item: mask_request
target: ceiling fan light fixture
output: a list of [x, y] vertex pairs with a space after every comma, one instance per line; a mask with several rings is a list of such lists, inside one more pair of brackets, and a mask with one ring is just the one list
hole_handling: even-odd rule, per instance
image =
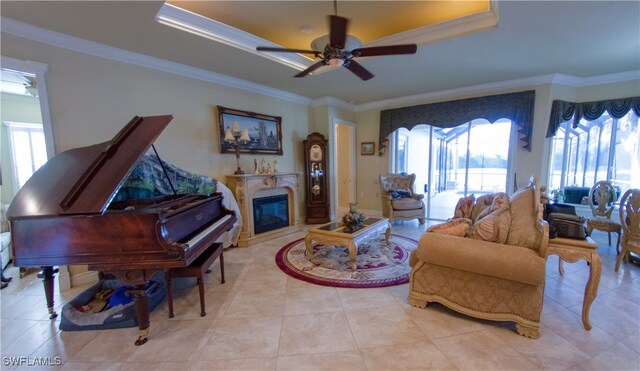
[[[325, 46], [329, 44], [329, 35], [323, 35], [313, 40], [310, 45], [313, 50], [321, 51], [325, 49]], [[346, 50], [351, 50], [362, 47], [361, 41], [357, 38], [351, 35], [347, 35], [345, 45], [343, 49]]]
[[344, 60], [341, 58], [331, 58], [328, 62], [329, 65], [335, 67], [341, 66], [344, 64]]
[[[266, 52], [283, 52], [288, 53], [311, 54], [316, 58], [315, 63], [293, 77], [299, 78], [306, 76], [325, 66], [336, 67], [343, 66], [365, 82], [375, 76], [359, 63], [353, 60], [354, 58], [408, 54], [415, 54], [417, 50], [417, 44], [402, 44], [361, 48], [361, 41], [347, 33], [349, 20], [346, 18], [337, 16], [337, 9], [335, 9], [336, 15], [328, 15], [330, 34], [321, 36], [311, 42], [311, 50], [276, 47], [258, 46], [255, 50]], [[334, 7], [337, 8], [336, 1], [334, 0]]]

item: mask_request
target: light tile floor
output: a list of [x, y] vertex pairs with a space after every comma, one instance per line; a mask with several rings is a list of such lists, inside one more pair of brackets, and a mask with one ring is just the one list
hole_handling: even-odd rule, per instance
[[[42, 285], [34, 273], [18, 280], [18, 268], [9, 266], [5, 273], [15, 277], [7, 289], [1, 291], [1, 341], [2, 370], [48, 368], [26, 365], [43, 359], [60, 360], [62, 370], [129, 370], [133, 369], [202, 370], [230, 369], [253, 370], [299, 370], [303, 369], [352, 370], [426, 369], [492, 370], [506, 369], [640, 370], [640, 265], [623, 264], [619, 272], [614, 273], [615, 247], [606, 246], [606, 233], [594, 232], [603, 262], [603, 271], [597, 298], [592, 306], [590, 316], [593, 330], [583, 329], [581, 318], [583, 292], [589, 269], [585, 262], [565, 263], [565, 276], [560, 276], [557, 269], [558, 258], [552, 255], [548, 260], [541, 339], [533, 340], [517, 335], [512, 324], [478, 320], [461, 315], [435, 303], [422, 310], [407, 304], [408, 285], [374, 289], [346, 289], [317, 286], [294, 279], [282, 273], [273, 261], [276, 253], [284, 244], [304, 236], [302, 232], [248, 248], [234, 248], [225, 252], [226, 285], [220, 284], [217, 262], [206, 281], [207, 317], [200, 317], [198, 291], [194, 280], [186, 279], [176, 282], [174, 319], [168, 319], [166, 300], [151, 315], [150, 341], [141, 347], [132, 345], [138, 334], [137, 328], [96, 331], [58, 331], [59, 320], [50, 321], [46, 312]], [[425, 229], [416, 222], [398, 222], [393, 227], [393, 233], [418, 239]], [[59, 312], [62, 305], [87, 287], [56, 293], [56, 306]], [[23, 357], [21, 367], [16, 367], [8, 357]]]

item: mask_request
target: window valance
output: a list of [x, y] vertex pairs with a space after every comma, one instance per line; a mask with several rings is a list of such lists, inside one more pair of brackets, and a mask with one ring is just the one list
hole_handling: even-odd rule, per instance
[[610, 100], [580, 103], [576, 103], [559, 100], [553, 101], [549, 124], [546, 136], [548, 138], [555, 136], [557, 130], [563, 122], [573, 119], [572, 125], [575, 129], [582, 118], [590, 120], [594, 120], [600, 117], [606, 110], [611, 117], [618, 119], [624, 117], [632, 108], [637, 116], [640, 116], [640, 97], [625, 98]]
[[386, 110], [382, 110], [380, 116], [379, 155], [383, 154], [388, 142], [388, 136], [394, 131], [402, 127], [410, 130], [417, 125], [424, 124], [444, 128], [455, 127], [476, 119], [484, 118], [491, 122], [504, 118], [512, 120], [518, 127], [519, 136], [523, 147], [531, 151], [530, 139], [533, 122], [533, 115], [535, 100], [535, 90], [521, 92], [473, 98], [413, 106]]

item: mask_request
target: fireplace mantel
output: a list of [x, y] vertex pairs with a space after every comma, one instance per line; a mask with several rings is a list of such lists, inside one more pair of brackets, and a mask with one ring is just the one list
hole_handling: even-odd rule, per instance
[[[227, 186], [233, 193], [239, 206], [243, 222], [241, 231], [238, 242], [238, 246], [250, 246], [254, 244], [298, 231], [302, 229], [299, 214], [299, 173], [276, 173], [272, 174], [256, 174], [226, 175]], [[276, 194], [286, 194], [288, 198], [289, 226], [258, 234], [254, 233], [253, 204], [253, 199], [257, 197], [262, 197], [266, 195], [274, 195]]]

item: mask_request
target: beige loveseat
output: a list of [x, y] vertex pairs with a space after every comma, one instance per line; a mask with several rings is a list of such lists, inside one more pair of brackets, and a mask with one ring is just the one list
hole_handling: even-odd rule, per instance
[[411, 305], [423, 308], [430, 302], [438, 302], [458, 312], [481, 319], [500, 321], [512, 321], [516, 323], [516, 332], [530, 338], [540, 338], [540, 318], [543, 304], [546, 256], [548, 245], [548, 225], [542, 218], [542, 208], [540, 204], [540, 192], [534, 178], [528, 187], [513, 194], [509, 199], [510, 222], [506, 243], [498, 243], [446, 234], [427, 232], [421, 237], [418, 248], [411, 254], [410, 290], [408, 300]]

